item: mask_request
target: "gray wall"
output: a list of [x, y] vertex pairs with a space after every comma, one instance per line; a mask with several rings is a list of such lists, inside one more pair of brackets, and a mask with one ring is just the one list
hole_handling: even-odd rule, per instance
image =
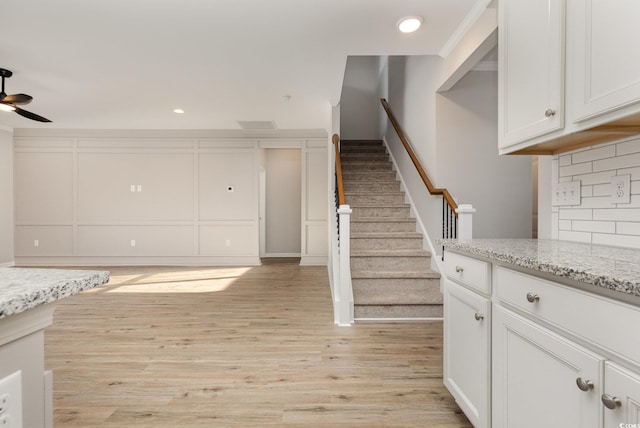
[[14, 218], [13, 213], [14, 209], [13, 174], [13, 136], [12, 132], [0, 128], [0, 231], [0, 266], [13, 264], [14, 260]]
[[378, 78], [377, 68], [378, 62], [378, 57], [372, 56], [350, 56], [347, 61], [340, 104], [340, 133], [342, 139], [380, 139], [378, 119], [379, 113], [379, 101], [376, 89]]

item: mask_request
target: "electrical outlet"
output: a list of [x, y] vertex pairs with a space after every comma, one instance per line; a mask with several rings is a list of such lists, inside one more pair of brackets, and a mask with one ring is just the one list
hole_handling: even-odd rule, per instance
[[130, 245], [131, 247], [135, 247], [136, 245], [136, 240], [132, 240], [134, 239], [130, 240]]
[[231, 241], [230, 239], [226, 239], [225, 242], [225, 246], [227, 247], [231, 247]]
[[133, 184], [131, 184], [130, 187], [130, 192], [136, 192], [136, 186]]
[[140, 184], [136, 186], [137, 193], [138, 192], [142, 192], [142, 184], [141, 186]]
[[630, 194], [631, 175], [622, 175], [620, 176], [613, 176], [611, 179], [611, 187], [610, 185], [611, 194], [610, 199], [611, 203], [631, 203]]
[[580, 205], [581, 201], [581, 181], [573, 181], [571, 182], [557, 183], [552, 190], [552, 205], [557, 206], [565, 206]]
[[39, 239], [38, 241], [37, 239], [33, 241], [33, 246], [35, 247], [39, 247]]

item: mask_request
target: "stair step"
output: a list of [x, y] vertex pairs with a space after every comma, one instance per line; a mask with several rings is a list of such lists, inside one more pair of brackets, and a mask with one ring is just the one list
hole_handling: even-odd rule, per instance
[[389, 162], [389, 155], [385, 152], [380, 153], [354, 152], [342, 152], [340, 155], [341, 162], [356, 161], [365, 161], [369, 162], [376, 161], [385, 162]]
[[386, 147], [381, 144], [371, 144], [351, 145], [347, 145], [341, 144], [340, 151], [341, 154], [350, 153], [382, 153], [386, 154]]
[[379, 271], [402, 270], [425, 273], [429, 271], [431, 266], [430, 253], [424, 250], [408, 249], [393, 250], [389, 249], [381, 250], [372, 250], [354, 249], [351, 251], [350, 264], [352, 271]]
[[396, 181], [394, 182], [345, 182], [344, 185], [345, 192], [368, 192], [372, 193], [383, 192], [400, 192], [400, 182]]
[[379, 217], [377, 218], [351, 218], [351, 223], [350, 227], [351, 233], [368, 232], [412, 232], [416, 230], [416, 219], [408, 218], [400, 219]]
[[351, 250], [370, 249], [372, 248], [381, 250], [384, 249], [391, 249], [395, 250], [404, 249], [422, 249], [423, 239], [421, 234], [416, 234], [419, 236], [411, 237], [395, 237], [381, 236], [363, 237], [351, 236]]
[[349, 205], [358, 205], [362, 206], [371, 205], [376, 206], [382, 204], [400, 204], [405, 203], [405, 196], [403, 192], [374, 193], [376, 194], [350, 192], [345, 192], [345, 199]]
[[440, 278], [352, 278], [354, 300], [360, 305], [392, 305], [441, 304], [443, 301], [443, 297], [440, 291]]
[[342, 162], [343, 173], [353, 171], [381, 170], [392, 170], [392, 163], [388, 161], [386, 162], [376, 162], [354, 161], [348, 162]]
[[348, 181], [397, 181], [397, 177], [395, 171], [389, 170], [365, 170], [363, 171], [343, 171], [343, 181], [347, 182]]
[[436, 304], [432, 305], [354, 305], [354, 316], [357, 321], [383, 319], [406, 318], [442, 318], [443, 314], [443, 308], [441, 304]]
[[391, 218], [408, 218], [410, 214], [410, 206], [406, 204], [395, 206], [351, 206], [352, 212], [351, 219], [365, 218], [374, 218], [378, 217]]

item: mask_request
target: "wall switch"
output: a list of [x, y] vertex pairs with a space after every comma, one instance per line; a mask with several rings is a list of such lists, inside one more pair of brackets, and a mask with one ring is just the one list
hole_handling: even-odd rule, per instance
[[39, 239], [38, 241], [37, 239], [33, 241], [33, 246], [35, 247], [39, 247]]
[[137, 246], [136, 245], [136, 240], [131, 240], [130, 242], [130, 246], [133, 247]]
[[234, 186], [227, 186], [227, 192], [234, 192]]
[[136, 186], [132, 184], [131, 186], [130, 184], [130, 192], [136, 192]]
[[0, 428], [13, 427], [22, 427], [22, 382], [21, 371], [17, 371], [12, 374], [0, 380]]
[[631, 175], [623, 175], [619, 176], [612, 176], [611, 181], [610, 190], [611, 188], [610, 199], [611, 203], [630, 203], [631, 201], [630, 197], [631, 197], [630, 187], [631, 183]]
[[565, 206], [580, 205], [581, 201], [581, 181], [573, 181], [571, 182], [557, 183], [552, 190], [552, 206]]

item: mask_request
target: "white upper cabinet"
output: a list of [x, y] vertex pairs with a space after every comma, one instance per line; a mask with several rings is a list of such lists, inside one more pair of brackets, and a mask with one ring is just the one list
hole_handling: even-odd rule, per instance
[[636, 134], [640, 126], [640, 8], [639, 0], [500, 0], [499, 8], [499, 153], [540, 154], [552, 154], [615, 140]]
[[501, 0], [499, 12], [500, 29], [499, 34], [499, 99], [501, 104], [499, 118], [500, 139], [499, 143], [500, 149], [564, 128], [564, 52], [565, 4], [564, 0]]
[[582, 0], [571, 4], [575, 38], [574, 55], [575, 71], [574, 82], [574, 122], [580, 122], [600, 115], [612, 113], [603, 120], [612, 120], [636, 111], [627, 111], [623, 108], [640, 101], [640, 2], [636, 0]]

